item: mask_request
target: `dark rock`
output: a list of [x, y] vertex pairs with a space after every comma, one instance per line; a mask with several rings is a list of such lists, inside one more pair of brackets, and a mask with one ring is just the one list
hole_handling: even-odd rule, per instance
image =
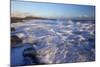
[[15, 31], [15, 28], [13, 27], [11, 27], [11, 32]]
[[33, 48], [28, 48], [23, 51], [24, 60], [27, 62], [24, 64], [39, 64], [40, 63], [38, 57], [37, 58], [37, 53], [35, 49]]
[[11, 47], [22, 46], [17, 44], [20, 44], [22, 43], [22, 40], [18, 37], [16, 35], [12, 35], [14, 36], [11, 36]]

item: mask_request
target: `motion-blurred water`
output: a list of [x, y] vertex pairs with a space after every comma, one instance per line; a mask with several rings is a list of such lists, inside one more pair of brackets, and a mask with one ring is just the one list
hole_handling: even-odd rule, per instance
[[[13, 23], [12, 22], [11, 27], [15, 27], [16, 31], [15, 32], [11, 32], [11, 35], [16, 35], [22, 39], [23, 39], [23, 44], [27, 43], [31, 43], [32, 47], [35, 49], [38, 55], [39, 61], [47, 64], [56, 63], [68, 63], [79, 62], [90, 61], [94, 61], [95, 59], [95, 26], [94, 21], [75, 21], [77, 22], [70, 20], [43, 20], [39, 19], [37, 20], [33, 19], [35, 20], [28, 20], [21, 23]], [[18, 62], [20, 61], [18, 61], [13, 58], [12, 60]], [[16, 51], [14, 54], [18, 55]], [[13, 53], [12, 54], [11, 58], [12, 57], [14, 56]], [[22, 57], [18, 57], [16, 58], [20, 58]], [[17, 51], [21, 52], [20, 51], [20, 50]], [[26, 46], [25, 49], [27, 48]], [[13, 49], [11, 50], [13, 51]]]

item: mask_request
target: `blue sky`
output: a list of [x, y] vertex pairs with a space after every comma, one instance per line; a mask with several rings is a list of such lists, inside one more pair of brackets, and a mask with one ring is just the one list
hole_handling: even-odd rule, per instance
[[11, 12], [17, 11], [20, 12], [25, 12], [30, 14], [34, 16], [47, 17], [74, 17], [85, 16], [89, 16], [89, 17], [93, 16], [94, 18], [95, 12], [95, 7], [93, 6], [79, 5], [65, 4], [61, 4], [47, 3], [32, 2], [18, 1], [12, 1], [11, 4]]

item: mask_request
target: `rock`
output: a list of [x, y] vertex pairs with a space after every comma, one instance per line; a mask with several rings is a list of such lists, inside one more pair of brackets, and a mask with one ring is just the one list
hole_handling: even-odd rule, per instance
[[12, 36], [11, 37], [11, 47], [21, 46], [22, 45], [18, 45], [22, 43], [22, 40], [16, 36], [14, 35]]
[[26, 64], [39, 64], [40, 63], [38, 57], [37, 58], [37, 53], [35, 49], [32, 47], [33, 48], [28, 48], [23, 51], [24, 60], [26, 61]]
[[11, 32], [15, 31], [15, 28], [13, 27], [11, 27]]

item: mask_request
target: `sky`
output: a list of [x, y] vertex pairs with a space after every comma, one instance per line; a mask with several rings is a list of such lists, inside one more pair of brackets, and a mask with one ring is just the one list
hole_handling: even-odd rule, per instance
[[35, 16], [44, 17], [57, 17], [55, 18], [60, 17], [78, 17], [82, 16], [93, 17], [95, 16], [95, 6], [84, 5], [80, 5], [66, 4], [62, 4], [48, 3], [34, 2], [30, 2], [26, 1], [28, 2], [22, 1], [11, 1], [11, 12], [13, 12], [13, 13], [17, 11], [17, 12], [28, 13], [31, 15]]

